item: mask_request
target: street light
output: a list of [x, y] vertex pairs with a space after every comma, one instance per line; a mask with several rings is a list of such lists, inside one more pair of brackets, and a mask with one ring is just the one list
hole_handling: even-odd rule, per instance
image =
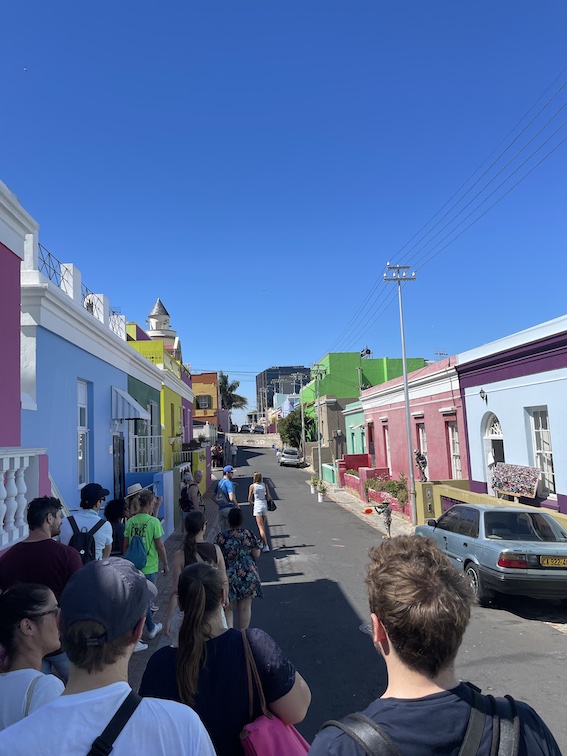
[[389, 261], [386, 268], [390, 271], [395, 271], [390, 278], [385, 272], [383, 277], [385, 282], [396, 282], [398, 289], [399, 309], [402, 351], [403, 378], [406, 422], [406, 426], [410, 489], [409, 493], [412, 524], [416, 526], [417, 520], [415, 482], [413, 465], [411, 431], [411, 422], [407, 368], [403, 314], [402, 291], [402, 282], [411, 281], [415, 281], [415, 272], [408, 278], [405, 271], [409, 269], [409, 266], [391, 265]]

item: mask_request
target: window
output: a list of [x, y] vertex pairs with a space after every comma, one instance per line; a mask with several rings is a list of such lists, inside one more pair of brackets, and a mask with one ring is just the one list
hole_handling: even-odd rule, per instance
[[[424, 423], [417, 423], [416, 428], [416, 432], [418, 444], [418, 448], [425, 456], [427, 461], [427, 445], [425, 425]], [[425, 477], [429, 477], [428, 472], [428, 464], [426, 464], [424, 470]]]
[[391, 465], [391, 457], [389, 435], [388, 426], [384, 424], [383, 428], [384, 440], [384, 444], [386, 456], [386, 464], [388, 468], [390, 475], [392, 470]]
[[196, 397], [197, 403], [197, 409], [212, 409], [212, 396], [208, 395], [200, 395]]
[[462, 507], [453, 507], [448, 510], [439, 518], [437, 528], [451, 532], [458, 532], [460, 526], [462, 514]]
[[89, 473], [88, 466], [88, 456], [89, 452], [88, 437], [88, 390], [87, 383], [83, 381], [77, 381], [77, 444], [78, 484], [80, 488], [88, 482]]
[[452, 479], [462, 479], [462, 472], [459, 439], [458, 430], [456, 421], [449, 421], [447, 425], [448, 444], [451, 466], [451, 475]]
[[534, 461], [534, 465], [541, 470], [541, 474], [539, 486], [539, 493], [544, 496], [556, 493], [551, 437], [547, 407], [532, 408], [530, 412], [532, 429], [532, 438]]
[[480, 513], [476, 510], [468, 508], [463, 508], [462, 513], [458, 527], [458, 533], [464, 536], [477, 538], [479, 534]]

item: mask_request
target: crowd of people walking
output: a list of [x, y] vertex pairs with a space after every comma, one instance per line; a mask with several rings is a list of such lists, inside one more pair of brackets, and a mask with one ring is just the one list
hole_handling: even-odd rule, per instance
[[[512, 743], [510, 754], [560, 756], [560, 750], [545, 723], [526, 703], [484, 697], [455, 677], [454, 663], [475, 602], [471, 591], [431, 539], [401, 535], [372, 549], [366, 578], [374, 644], [388, 668], [388, 689], [362, 713], [325, 723], [311, 748], [291, 726], [304, 720], [311, 701], [310, 687], [272, 637], [251, 625], [252, 599], [263, 595], [257, 560], [269, 550], [267, 519], [273, 492], [257, 470], [247, 492], [259, 535], [245, 526], [232, 466], [227, 464], [212, 496], [218, 512], [214, 540], [209, 532], [197, 475], [183, 473], [180, 500], [184, 539], [173, 555], [170, 569], [158, 512], [160, 500], [148, 486], [131, 485], [124, 499], [106, 503], [106, 519], [98, 517], [109, 491], [97, 484], [87, 484], [81, 494], [81, 509], [70, 523], [63, 521], [60, 501], [46, 495], [30, 502], [27, 512], [30, 535], [0, 556], [0, 755], [113, 753], [117, 756], [134, 753], [230, 756], [247, 753], [267, 753], [266, 738], [275, 743], [275, 756], [304, 753], [360, 756], [365, 753], [425, 755], [470, 753], [482, 756], [499, 753], [500, 740]], [[129, 659], [160, 634], [169, 639], [149, 657], [137, 694], [127, 683]], [[159, 565], [170, 578], [164, 627], [153, 619], [158, 599], [157, 580]]]

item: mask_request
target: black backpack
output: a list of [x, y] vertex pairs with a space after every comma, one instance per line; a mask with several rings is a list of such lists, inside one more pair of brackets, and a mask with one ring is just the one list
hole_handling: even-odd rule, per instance
[[[469, 722], [460, 751], [458, 756], [474, 756], [477, 752], [482, 738], [486, 717], [493, 717], [491, 756], [517, 756], [519, 752], [520, 722], [514, 699], [510, 696], [495, 698], [490, 695], [484, 696], [477, 687], [470, 683], [465, 683], [472, 689], [473, 701]], [[367, 756], [401, 756], [401, 752], [388, 735], [371, 719], [359, 713], [348, 715], [340, 720], [329, 720], [322, 725], [321, 730], [328, 726], [336, 726], [352, 738]]]
[[97, 531], [106, 523], [100, 517], [98, 522], [88, 531], [85, 526], [80, 530], [73, 516], [69, 516], [68, 520], [73, 530], [73, 534], [68, 544], [78, 551], [84, 565], [85, 563], [96, 560], [96, 546], [94, 536]]
[[189, 495], [189, 490], [191, 486], [198, 487], [196, 483], [192, 481], [182, 489], [179, 501], [180, 506], [181, 510], [185, 513], [189, 512], [193, 510], [193, 504], [192, 500]]

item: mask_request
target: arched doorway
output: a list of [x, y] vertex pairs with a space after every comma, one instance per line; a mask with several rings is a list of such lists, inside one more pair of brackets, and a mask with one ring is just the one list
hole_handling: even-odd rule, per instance
[[492, 487], [494, 466], [499, 462], [505, 462], [504, 441], [502, 429], [499, 419], [495, 414], [491, 413], [486, 418], [486, 423], [483, 441], [487, 489], [487, 493], [491, 495], [497, 496]]

